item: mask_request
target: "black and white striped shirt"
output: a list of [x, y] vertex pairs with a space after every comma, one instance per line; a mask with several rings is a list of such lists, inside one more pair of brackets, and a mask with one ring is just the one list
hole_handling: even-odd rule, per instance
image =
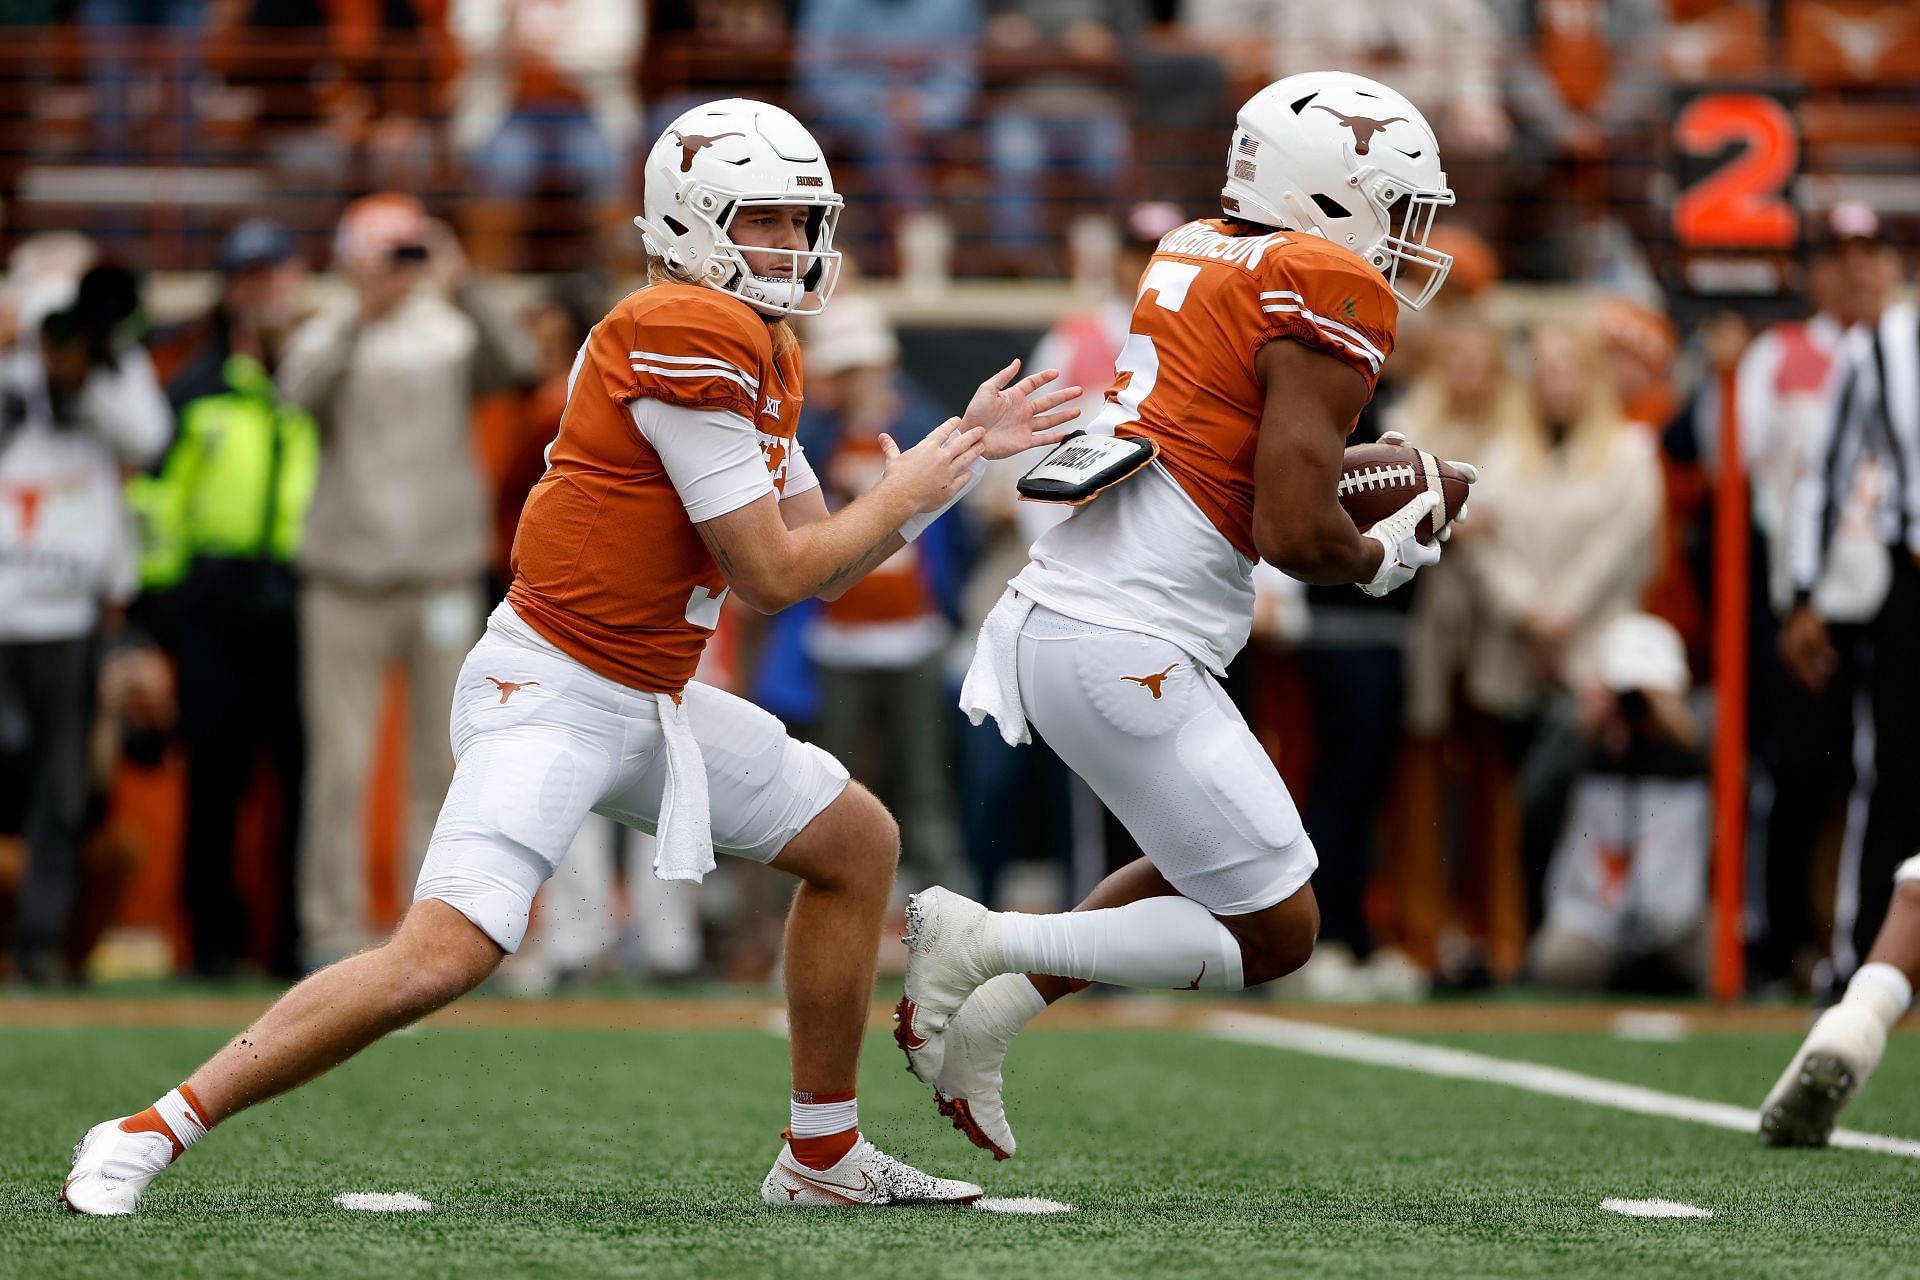
[[1790, 520], [1790, 555], [1796, 594], [1807, 600], [1823, 577], [1842, 513], [1854, 491], [1858, 469], [1871, 458], [1880, 467], [1883, 479], [1873, 517], [1880, 540], [1892, 548], [1905, 548], [1920, 556], [1920, 311], [1903, 302], [1886, 308], [1875, 326], [1860, 325], [1846, 336], [1841, 357], [1844, 363], [1839, 395], [1795, 487]]

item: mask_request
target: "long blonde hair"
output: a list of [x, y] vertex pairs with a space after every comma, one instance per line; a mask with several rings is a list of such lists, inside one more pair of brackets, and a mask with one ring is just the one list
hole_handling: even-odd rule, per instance
[[[672, 283], [712, 288], [706, 282], [694, 280], [670, 266], [666, 261], [656, 255], [648, 254], [645, 261], [645, 288], [665, 283]], [[789, 319], [769, 320], [769, 325], [773, 354], [777, 358], [799, 346], [799, 340]]]
[[[1428, 348], [1426, 361], [1393, 411], [1391, 426], [1426, 447], [1463, 447], [1492, 440], [1500, 426], [1524, 409], [1524, 391], [1511, 373], [1504, 332], [1487, 318], [1474, 312], [1450, 316], [1446, 329], [1436, 335]], [[1491, 354], [1493, 383], [1483, 404], [1477, 406], [1456, 404], [1450, 375], [1454, 370], [1452, 344], [1467, 337], [1484, 341]], [[1476, 421], [1480, 424], [1470, 439], [1454, 439], [1466, 423]]]
[[1530, 348], [1536, 351], [1543, 338], [1563, 338], [1570, 344], [1580, 380], [1577, 405], [1564, 440], [1556, 449], [1547, 432], [1548, 416], [1540, 400], [1532, 371], [1514, 408], [1518, 409], [1501, 423], [1501, 439], [1516, 471], [1532, 471], [1544, 466], [1551, 454], [1563, 449], [1576, 470], [1589, 471], [1603, 466], [1628, 422], [1622, 408], [1595, 334], [1548, 322], [1534, 329]]

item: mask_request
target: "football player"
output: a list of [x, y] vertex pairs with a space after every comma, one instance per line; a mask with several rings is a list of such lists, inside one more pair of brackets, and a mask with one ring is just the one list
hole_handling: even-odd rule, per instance
[[700, 879], [718, 850], [768, 864], [798, 878], [783, 961], [791, 1028], [791, 1128], [760, 1193], [775, 1206], [967, 1202], [982, 1194], [977, 1185], [929, 1176], [877, 1150], [859, 1131], [854, 1089], [858, 1057], [899, 841], [893, 818], [826, 753], [791, 739], [773, 715], [691, 678], [729, 593], [764, 612], [842, 590], [920, 533], [991, 459], [1060, 438], [1077, 386], [1039, 394], [1051, 373], [1013, 381], [1018, 361], [986, 380], [965, 411], [904, 453], [883, 437], [884, 474], [871, 490], [831, 517], [794, 433], [803, 397], [798, 347], [785, 318], [823, 309], [839, 274], [833, 235], [842, 204], [814, 138], [785, 110], [733, 98], [688, 111], [657, 142], [647, 160], [644, 231], [651, 278], [596, 325], [574, 361], [565, 412], [517, 531], [511, 588], [458, 677], [451, 731], [457, 766], [407, 915], [387, 942], [308, 977], [183, 1083], [140, 1114], [95, 1125], [81, 1142], [61, 1199], [79, 1213], [129, 1214], [152, 1179], [216, 1122], [306, 1081], [477, 985], [522, 941], [534, 896], [592, 810], [657, 835], [656, 872], [664, 879]]
[[909, 960], [895, 1034], [913, 1069], [962, 1132], [1003, 1159], [1016, 1149], [1003, 1109], [1001, 1066], [1010, 1040], [1045, 1005], [1094, 980], [1130, 987], [1236, 990], [1287, 974], [1310, 956], [1319, 918], [1309, 881], [1317, 856], [1280, 776], [1216, 680], [1249, 637], [1256, 560], [1313, 584], [1353, 583], [1374, 596], [1395, 590], [1441, 553], [1415, 535], [1440, 498], [1428, 492], [1361, 533], [1336, 499], [1346, 439], [1393, 349], [1398, 305], [1420, 308], [1438, 292], [1451, 260], [1425, 243], [1437, 209], [1453, 203], [1431, 128], [1411, 102], [1387, 86], [1348, 73], [1298, 74], [1270, 85], [1242, 106], [1228, 149], [1222, 218], [1191, 222], [1165, 235], [1143, 274], [1105, 409], [1090, 429], [1150, 446], [1153, 460], [1089, 497], [1070, 518], [1045, 534], [983, 627], [961, 702], [975, 723], [992, 714], [1009, 744], [1036, 729], [1127, 826], [1147, 855], [1105, 879], [1071, 914], [998, 913], [936, 886], [908, 905]]
[[1920, 853], [1897, 867], [1893, 897], [1865, 961], [1852, 977], [1840, 1001], [1821, 1014], [1760, 1109], [1760, 1134], [1765, 1145], [1776, 1147], [1823, 1147], [1828, 1143], [1839, 1114], [1857, 1094], [1882, 1057], [1890, 1031], [1911, 1006], [1915, 981], [1920, 981]]

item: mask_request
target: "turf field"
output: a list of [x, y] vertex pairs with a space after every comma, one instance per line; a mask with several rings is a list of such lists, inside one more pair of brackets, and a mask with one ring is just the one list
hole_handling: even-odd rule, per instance
[[[784, 1123], [784, 1042], [753, 1027], [654, 1030], [438, 1025], [389, 1041], [313, 1086], [220, 1129], [156, 1184], [139, 1218], [90, 1221], [58, 1212], [52, 1196], [84, 1124], [140, 1105], [175, 1082], [222, 1039], [222, 1027], [23, 1026], [0, 1007], [0, 1276], [701, 1276], [1171, 1276], [1228, 1275], [1881, 1276], [1919, 1273], [1920, 1160], [1870, 1152], [1769, 1153], [1752, 1136], [1475, 1082], [1219, 1039], [1200, 1030], [1112, 1029], [1033, 1030], [1017, 1045], [1008, 1070], [1020, 1158], [998, 1167], [944, 1126], [876, 1030], [863, 1083], [863, 1126], [896, 1155], [984, 1183], [990, 1196], [1046, 1196], [1076, 1206], [1068, 1215], [1017, 1217], [963, 1210], [785, 1213], [762, 1209], [755, 1195]], [[1763, 1093], [1798, 1038], [1790, 1034], [1700, 1034], [1675, 1044], [1623, 1041], [1601, 1032], [1415, 1032], [1405, 1037], [1750, 1107]], [[1899, 1038], [1849, 1126], [1920, 1137], [1920, 1041]], [[1606, 1197], [1666, 1198], [1712, 1209], [1712, 1220], [1635, 1220], [1602, 1211]], [[377, 1215], [336, 1210], [331, 1197], [346, 1191], [409, 1191], [433, 1203], [427, 1213]]]

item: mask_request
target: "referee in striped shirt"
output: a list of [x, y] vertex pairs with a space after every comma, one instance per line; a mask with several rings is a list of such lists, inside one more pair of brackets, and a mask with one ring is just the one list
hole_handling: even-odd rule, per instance
[[[1832, 986], [1842, 985], [1868, 949], [1890, 902], [1893, 871], [1920, 848], [1920, 806], [1912, 790], [1920, 777], [1920, 314], [1910, 302], [1884, 306], [1875, 322], [1860, 324], [1844, 339], [1835, 407], [1795, 486], [1786, 545], [1795, 584], [1795, 605], [1780, 631], [1781, 656], [1788, 675], [1818, 695], [1830, 690], [1852, 703], [1854, 792], [1848, 808], [1835, 904]], [[1898, 253], [1883, 240], [1878, 216], [1862, 204], [1841, 204], [1827, 217], [1825, 231], [1844, 268], [1860, 285], [1890, 288], [1902, 271]]]

